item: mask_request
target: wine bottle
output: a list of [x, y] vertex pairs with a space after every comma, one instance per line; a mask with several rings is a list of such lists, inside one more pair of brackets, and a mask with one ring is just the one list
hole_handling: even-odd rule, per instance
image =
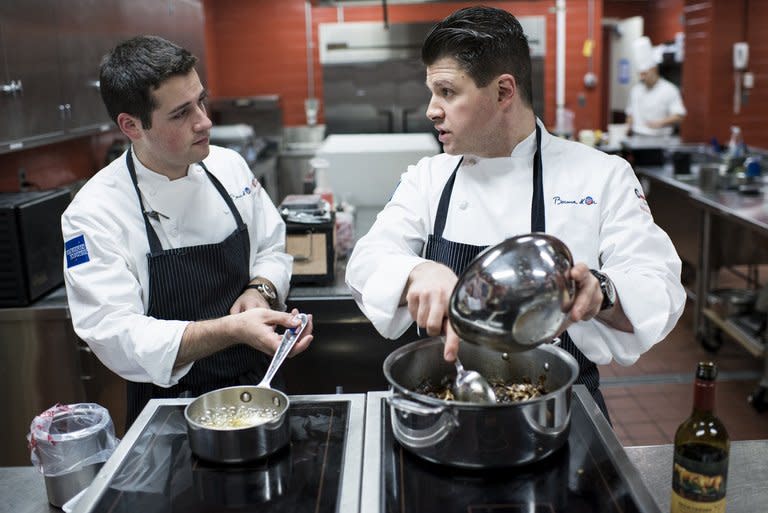
[[674, 441], [674, 459], [672, 477], [671, 513], [725, 513], [726, 491], [730, 444], [727, 430], [714, 412], [717, 368], [713, 362], [700, 362], [697, 367], [694, 385], [693, 412], [677, 429]]

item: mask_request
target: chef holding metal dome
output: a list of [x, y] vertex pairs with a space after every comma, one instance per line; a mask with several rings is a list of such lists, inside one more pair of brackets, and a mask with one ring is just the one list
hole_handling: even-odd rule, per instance
[[485, 249], [513, 236], [544, 231], [562, 241], [572, 252], [574, 264], [568, 273], [576, 289], [561, 337], [561, 346], [575, 357], [580, 367], [577, 383], [585, 384], [607, 417], [607, 411], [600, 391], [597, 365], [614, 361], [629, 366], [670, 332], [682, 314], [686, 298], [680, 279], [681, 262], [668, 236], [654, 222], [639, 182], [626, 160], [550, 134], [532, 109], [531, 63], [528, 43], [518, 20], [507, 11], [488, 7], [471, 7], [457, 11], [432, 28], [422, 47], [422, 59], [426, 67], [426, 83], [432, 94], [426, 113], [434, 125], [445, 152], [410, 166], [369, 232], [358, 241], [346, 269], [346, 279], [360, 308], [384, 337], [399, 338], [415, 321], [429, 336], [445, 335], [444, 359], [456, 360], [460, 339], [448, 321], [449, 300], [460, 274]]
[[660, 76], [658, 68], [659, 59], [651, 44], [650, 39], [644, 36], [633, 42], [634, 64], [639, 73], [639, 81], [631, 88], [626, 112], [629, 129], [632, 134], [654, 136], [664, 136], [672, 134], [676, 126], [680, 124], [687, 113], [678, 87]]

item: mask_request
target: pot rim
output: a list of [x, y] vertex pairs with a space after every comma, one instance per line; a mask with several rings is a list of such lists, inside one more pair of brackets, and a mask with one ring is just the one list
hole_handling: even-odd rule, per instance
[[[396, 382], [389, 371], [395, 362], [406, 355], [421, 348], [439, 344], [444, 344], [442, 335], [418, 340], [405, 345], [398, 348], [387, 356], [383, 364], [383, 371], [388, 382], [398, 393], [418, 402], [450, 408], [459, 407], [463, 410], [475, 410], [498, 409], [523, 406], [544, 401], [554, 396], [564, 389], [571, 387], [579, 376], [579, 366], [574, 357], [564, 349], [552, 344], [539, 345], [523, 352], [542, 350], [556, 355], [562, 358], [571, 369], [571, 376], [567, 382], [556, 389], [545, 394], [531, 399], [509, 403], [483, 404], [459, 401], [451, 401], [430, 397], [413, 391]], [[461, 341], [465, 344], [470, 342]]]
[[[188, 404], [184, 410], [184, 417], [188, 424], [198, 429], [201, 429], [220, 432], [240, 432], [281, 422], [287, 413], [290, 406], [290, 399], [286, 394], [279, 390], [267, 387], [252, 385], [237, 385], [216, 389], [200, 395]], [[212, 426], [201, 424], [192, 419], [189, 412], [193, 405], [197, 404], [205, 398], [232, 389], [240, 389], [244, 392], [250, 392], [252, 396], [256, 393], [262, 394], [266, 391], [272, 392], [278, 394], [283, 399], [284, 403], [282, 410], [277, 416], [270, 420], [246, 426], [236, 427], [232, 428]]]

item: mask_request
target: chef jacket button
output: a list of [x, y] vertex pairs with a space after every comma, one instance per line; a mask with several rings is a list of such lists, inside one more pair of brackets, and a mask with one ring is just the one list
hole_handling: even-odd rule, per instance
[[151, 191], [150, 189], [150, 193], [149, 191], [150, 196], [155, 196], [157, 192], [156, 190], [152, 189]]
[[461, 201], [459, 205], [460, 210], [466, 210], [468, 206], [468, 202], [466, 201]]
[[172, 229], [174, 230], [171, 230], [171, 234], [174, 238], [175, 237], [178, 235], [178, 231], [176, 229]]

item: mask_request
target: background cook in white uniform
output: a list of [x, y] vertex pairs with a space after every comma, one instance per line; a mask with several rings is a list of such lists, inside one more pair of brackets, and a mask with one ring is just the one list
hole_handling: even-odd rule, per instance
[[640, 81], [631, 88], [626, 113], [628, 117], [627, 122], [632, 133], [640, 135], [663, 136], [672, 134], [675, 126], [682, 121], [687, 112], [678, 87], [660, 76], [658, 70], [658, 59], [651, 46], [650, 40], [646, 37], [640, 37], [633, 45], [635, 65], [640, 74]]
[[[184, 365], [174, 371], [173, 366], [187, 321], [160, 320], [145, 316], [148, 305], [148, 280], [147, 255], [149, 248], [144, 222], [123, 154], [89, 180], [74, 199], [62, 217], [62, 230], [65, 241], [83, 235], [89, 262], [64, 269], [69, 307], [76, 333], [85, 340], [105, 365], [127, 380], [171, 386], [187, 373], [193, 364]], [[138, 159], [134, 159], [139, 186], [146, 210], [158, 213], [149, 217], [164, 249], [220, 242], [232, 233], [236, 223], [227, 205], [199, 164], [190, 165], [187, 176], [172, 181], [146, 168]], [[232, 150], [210, 145], [210, 154], [203, 161], [229, 193], [248, 228], [250, 243], [250, 275], [268, 278], [275, 286], [283, 308], [289, 288], [292, 257], [284, 252], [285, 225], [266, 192], [254, 178], [244, 159]]]
[[[679, 279], [681, 262], [668, 236], [654, 223], [640, 185], [629, 164], [619, 157], [610, 156], [581, 144], [557, 138], [542, 130], [542, 163], [547, 232], [563, 240], [571, 250], [575, 262], [581, 262], [608, 275], [616, 287], [624, 312], [634, 328], [634, 333], [622, 332], [594, 319], [573, 324], [567, 330], [578, 348], [594, 363], [605, 364], [614, 359], [622, 365], [632, 364], [644, 352], [667, 335], [682, 314], [686, 297]], [[381, 334], [389, 339], [399, 337], [413, 322], [406, 306], [398, 306], [411, 269], [424, 262], [423, 250], [431, 230], [443, 187], [461, 157], [442, 154], [421, 161], [402, 175], [401, 183], [369, 232], [356, 245], [346, 270], [347, 281], [360, 307]], [[530, 232], [530, 214], [532, 190], [531, 163], [535, 148], [535, 131], [516, 146], [508, 158], [478, 158], [467, 154], [457, 175], [443, 237], [447, 239], [475, 245], [492, 245], [512, 236]]]

